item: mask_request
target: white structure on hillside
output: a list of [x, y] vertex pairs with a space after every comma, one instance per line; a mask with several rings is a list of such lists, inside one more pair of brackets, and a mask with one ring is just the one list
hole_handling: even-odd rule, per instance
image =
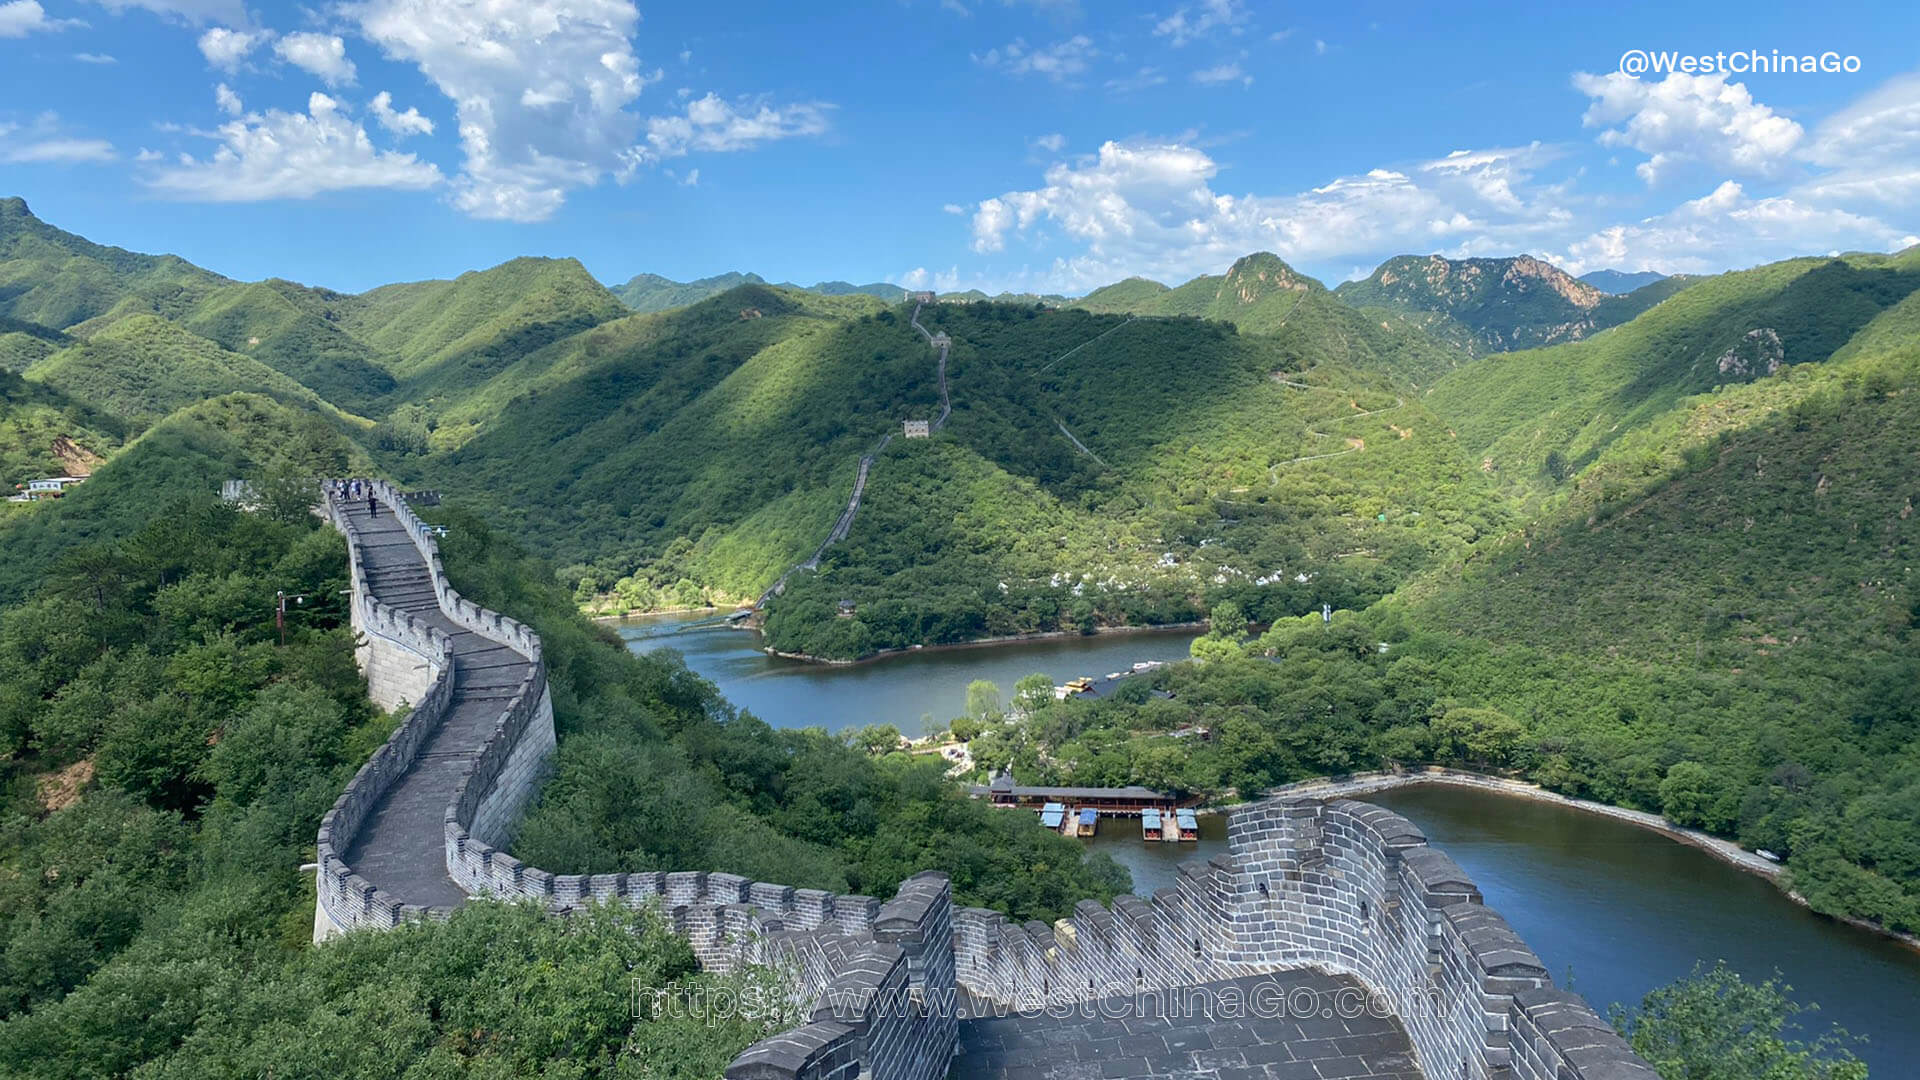
[[930, 437], [930, 425], [928, 420], [906, 420], [904, 424], [904, 437], [910, 439]]

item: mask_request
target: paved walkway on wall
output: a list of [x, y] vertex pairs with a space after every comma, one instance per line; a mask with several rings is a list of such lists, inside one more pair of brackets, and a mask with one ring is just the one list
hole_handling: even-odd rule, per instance
[[394, 783], [372, 810], [344, 858], [356, 873], [405, 903], [426, 906], [458, 906], [468, 898], [446, 871], [443, 823], [454, 789], [469, 763], [476, 758], [530, 665], [519, 653], [454, 624], [440, 612], [430, 581], [428, 566], [404, 528], [385, 505], [370, 520], [362, 500], [350, 505], [349, 516], [361, 540], [360, 558], [374, 596], [383, 604], [403, 611], [448, 635], [454, 647], [454, 690], [448, 713], [423, 747], [409, 771]]
[[1145, 1003], [1168, 1002], [1159, 1008], [1135, 1006], [1135, 999], [1116, 998], [1080, 1006], [1069, 1015], [992, 1017], [961, 1020], [959, 1051], [949, 1075], [957, 1080], [1097, 1080], [1121, 1077], [1179, 1077], [1188, 1080], [1337, 1080], [1369, 1078], [1423, 1080], [1404, 1029], [1393, 1016], [1344, 1018], [1334, 1012], [1365, 1012], [1366, 992], [1355, 979], [1296, 970], [1183, 988], [1142, 999]]

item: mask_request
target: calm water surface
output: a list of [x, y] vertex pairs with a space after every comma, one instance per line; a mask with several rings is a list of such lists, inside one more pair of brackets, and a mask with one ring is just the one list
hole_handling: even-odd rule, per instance
[[[1367, 797], [1409, 818], [1461, 865], [1563, 984], [1568, 981], [1603, 1013], [1612, 1002], [1638, 1002], [1647, 991], [1688, 973], [1696, 961], [1724, 959], [1750, 979], [1783, 974], [1799, 999], [1822, 1005], [1815, 1024], [1836, 1023], [1870, 1040], [1856, 1049], [1878, 1080], [1920, 1078], [1920, 954], [1814, 915], [1788, 900], [1765, 881], [1655, 833], [1569, 808], [1464, 789], [1422, 786]], [[618, 629], [636, 652], [671, 646], [733, 701], [775, 726], [843, 728], [887, 721], [913, 732], [925, 712], [945, 719], [962, 711], [968, 681], [989, 678], [1008, 694], [1019, 677], [1041, 670], [1057, 681], [1123, 669], [1136, 660], [1185, 658], [1191, 631], [1052, 640], [974, 649], [920, 652], [868, 665], [832, 668], [768, 658], [751, 632], [699, 625], [712, 615], [628, 619]], [[1104, 819], [1099, 836], [1083, 842], [1128, 867], [1140, 896], [1174, 883], [1178, 863], [1219, 853], [1225, 848], [1225, 816], [1202, 815], [1200, 843], [1146, 843], [1133, 819]]]
[[1163, 631], [1051, 639], [963, 649], [929, 649], [853, 666], [829, 666], [769, 657], [762, 652], [758, 633], [717, 625], [714, 613], [635, 617], [616, 623], [616, 629], [636, 653], [671, 647], [681, 653], [689, 667], [714, 682], [728, 699], [776, 727], [822, 727], [831, 730], [890, 722], [911, 736], [921, 734], [921, 718], [929, 712], [943, 722], [964, 712], [966, 685], [974, 679], [992, 680], [1009, 699], [1019, 678], [1042, 671], [1057, 683], [1082, 675], [1097, 677], [1126, 668], [1136, 661], [1185, 659], [1196, 631]]
[[[1689, 974], [1696, 962], [1723, 959], [1746, 977], [1758, 980], [1779, 972], [1794, 989], [1794, 998], [1822, 1006], [1808, 1021], [1814, 1031], [1834, 1023], [1869, 1041], [1854, 1048], [1877, 1080], [1920, 1078], [1920, 953], [1807, 912], [1761, 878], [1741, 872], [1692, 847], [1617, 821], [1560, 806], [1465, 789], [1434, 786], [1407, 788], [1365, 796], [1413, 821], [1475, 880], [1487, 900], [1540, 956], [1557, 982], [1580, 991], [1603, 1015], [1613, 1002], [1638, 1003], [1647, 991]], [[1173, 884], [1178, 862], [1225, 851], [1225, 816], [1203, 816], [1199, 844], [1148, 844], [1133, 838], [1132, 822], [1103, 822], [1103, 833], [1087, 844], [1111, 855], [1132, 871], [1137, 895]]]

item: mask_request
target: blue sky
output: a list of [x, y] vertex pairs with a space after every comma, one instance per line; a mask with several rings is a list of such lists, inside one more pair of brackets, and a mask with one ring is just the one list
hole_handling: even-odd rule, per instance
[[[345, 290], [463, 272], [523, 254], [573, 255], [610, 283], [646, 270], [682, 279], [738, 269], [809, 283], [822, 279], [1078, 292], [1136, 273], [1175, 283], [1265, 249], [1330, 282], [1362, 274], [1394, 253], [1533, 254], [1574, 269], [1721, 270], [1798, 254], [1902, 248], [1920, 234], [1920, 11], [1914, 4], [1827, 4], [1771, 13], [1749, 4], [1657, 5], [1266, 5], [1227, 0], [1102, 3], [1079, 0], [882, 0], [869, 4], [644, 5], [624, 0], [403, 0], [262, 4], [235, 0], [0, 0], [0, 193], [23, 195], [42, 218], [105, 243], [175, 253], [238, 279], [280, 276]], [[1620, 75], [1627, 50], [1834, 55], [1857, 71]]]

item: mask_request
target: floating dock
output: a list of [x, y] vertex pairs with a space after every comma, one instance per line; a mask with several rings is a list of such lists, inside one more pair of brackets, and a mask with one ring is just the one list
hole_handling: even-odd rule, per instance
[[1178, 840], [1183, 841], [1198, 841], [1198, 835], [1197, 815], [1194, 810], [1183, 808], [1175, 811], [1175, 819], [1178, 831]]

